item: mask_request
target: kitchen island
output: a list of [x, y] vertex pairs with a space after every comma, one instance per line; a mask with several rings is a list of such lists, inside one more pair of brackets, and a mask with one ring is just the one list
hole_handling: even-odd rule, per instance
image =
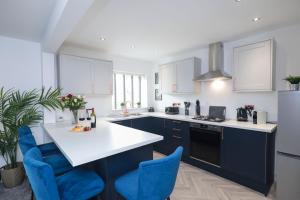
[[98, 119], [97, 128], [87, 132], [73, 132], [71, 130], [74, 125], [67, 123], [44, 124], [44, 129], [53, 140], [65, 157], [66, 157], [73, 167], [75, 167], [93, 162], [95, 163], [97, 172], [104, 179], [105, 185], [105, 189], [102, 195], [102, 199], [107, 200], [113, 200], [117, 198], [117, 195], [114, 189], [114, 180], [119, 176], [134, 169], [138, 168], [138, 164], [143, 161], [153, 159], [153, 143], [157, 142], [163, 139], [162, 136], [143, 131], [122, 126]]

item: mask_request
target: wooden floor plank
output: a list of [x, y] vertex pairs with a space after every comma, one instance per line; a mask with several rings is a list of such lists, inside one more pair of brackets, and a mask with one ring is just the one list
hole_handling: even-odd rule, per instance
[[[201, 169], [195, 167], [185, 163], [181, 162], [180, 167], [177, 178], [176, 184], [173, 192], [171, 196], [171, 200], [272, 200], [274, 199], [272, 191], [267, 198], [262, 194], [252, 190], [248, 188], [223, 178]], [[154, 159], [159, 159], [165, 156], [156, 152], [154, 154]]]

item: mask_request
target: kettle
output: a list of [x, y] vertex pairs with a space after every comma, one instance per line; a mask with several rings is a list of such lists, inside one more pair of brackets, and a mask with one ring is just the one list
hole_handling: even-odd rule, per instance
[[247, 109], [241, 107], [237, 109], [237, 121], [248, 121], [248, 116]]

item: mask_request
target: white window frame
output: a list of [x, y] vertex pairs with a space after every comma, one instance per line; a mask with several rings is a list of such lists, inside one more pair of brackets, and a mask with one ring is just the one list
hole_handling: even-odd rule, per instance
[[131, 73], [127, 72], [118, 71], [114, 71], [113, 74], [113, 95], [114, 101], [113, 110], [118, 110], [117, 102], [116, 87], [116, 74], [122, 74], [123, 78], [123, 101], [124, 103], [126, 99], [126, 95], [125, 88], [126, 88], [125, 81], [125, 77], [126, 75], [130, 75], [131, 77], [131, 90], [132, 92], [131, 97], [132, 101], [131, 105], [126, 109], [138, 109], [133, 106], [138, 102], [134, 102], [134, 93], [133, 78], [134, 76], [138, 76], [139, 80], [139, 101], [141, 104], [142, 106], [142, 95], [141, 97], [142, 91], [142, 78], [146, 78], [146, 75], [144, 74]]

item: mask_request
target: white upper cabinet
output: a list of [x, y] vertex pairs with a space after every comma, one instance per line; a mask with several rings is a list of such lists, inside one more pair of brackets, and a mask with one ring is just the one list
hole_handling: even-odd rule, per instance
[[200, 68], [201, 66], [200, 59], [196, 58], [191, 58], [167, 64], [165, 64], [160, 66], [160, 73], [161, 87], [162, 93], [169, 94], [177, 94], [194, 93], [194, 83], [193, 79], [198, 75], [200, 74]]
[[93, 90], [95, 94], [112, 94], [113, 73], [113, 69], [112, 62], [110, 61], [106, 61], [96, 60], [94, 61], [93, 74]]
[[113, 66], [111, 61], [105, 61], [94, 59], [80, 57], [68, 55], [59, 55], [59, 68], [58, 72], [59, 76], [59, 86], [62, 90], [63, 94], [69, 94], [67, 93], [86, 95], [112, 95], [112, 84], [113, 70]]
[[239, 92], [245, 92], [268, 91], [273, 91], [274, 74], [273, 59], [273, 40], [264, 41], [235, 48], [234, 47], [233, 80], [233, 90]]
[[176, 92], [176, 65], [173, 63], [169, 63], [171, 64], [162, 65], [160, 68], [160, 73], [161, 87], [162, 93], [171, 93]]

